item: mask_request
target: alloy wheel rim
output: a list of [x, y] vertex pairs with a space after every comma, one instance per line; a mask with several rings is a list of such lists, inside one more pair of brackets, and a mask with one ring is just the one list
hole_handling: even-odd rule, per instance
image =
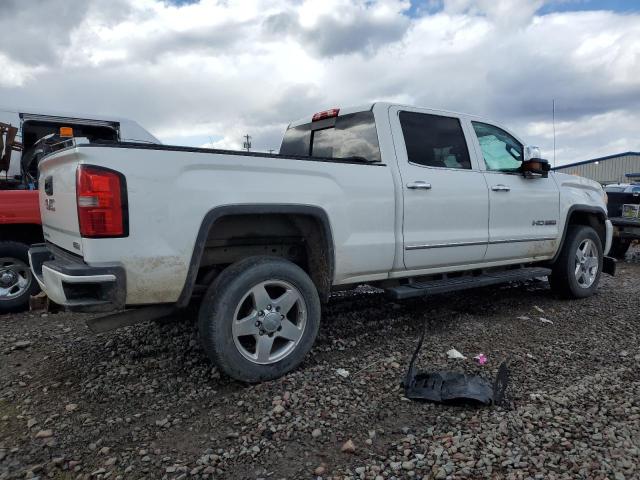
[[592, 286], [598, 274], [599, 264], [598, 251], [594, 242], [590, 239], [584, 239], [579, 245], [575, 255], [575, 267], [574, 274], [578, 285], [582, 288], [588, 288]]
[[275, 363], [285, 358], [293, 352], [302, 339], [306, 325], [307, 315], [306, 304], [302, 295], [298, 289], [288, 282], [280, 280], [268, 280], [253, 286], [242, 298], [235, 310], [232, 325], [232, 334], [235, 346], [243, 357], [255, 364], [265, 365]]
[[33, 280], [31, 271], [28, 265], [21, 260], [9, 257], [2, 257], [0, 260], [0, 301], [5, 301], [12, 300], [19, 297], [29, 289]]

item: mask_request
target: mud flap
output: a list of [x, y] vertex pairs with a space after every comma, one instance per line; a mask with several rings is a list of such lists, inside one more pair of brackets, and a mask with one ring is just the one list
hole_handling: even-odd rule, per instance
[[440, 371], [429, 373], [416, 371], [415, 362], [424, 340], [426, 332], [426, 321], [420, 339], [411, 359], [405, 380], [403, 385], [406, 397], [413, 400], [428, 401], [447, 404], [455, 404], [466, 403], [486, 405], [502, 405], [505, 400], [505, 393], [508, 383], [509, 372], [506, 360], [501, 363], [496, 378], [492, 381], [477, 375], [469, 375], [460, 372]]
[[614, 276], [616, 272], [616, 267], [617, 261], [613, 257], [609, 257], [605, 256], [603, 259], [603, 272], [608, 274], [612, 276]]

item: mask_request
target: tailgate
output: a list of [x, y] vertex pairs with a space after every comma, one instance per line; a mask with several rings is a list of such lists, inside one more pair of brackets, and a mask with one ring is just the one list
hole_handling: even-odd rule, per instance
[[76, 254], [82, 254], [82, 245], [79, 227], [76, 198], [76, 171], [78, 164], [78, 157], [76, 149], [68, 149], [47, 157], [39, 164], [39, 198], [44, 237], [48, 241], [63, 249]]

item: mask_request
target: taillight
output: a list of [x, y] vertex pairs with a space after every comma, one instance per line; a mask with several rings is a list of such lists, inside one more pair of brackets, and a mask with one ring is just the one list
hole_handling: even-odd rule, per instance
[[338, 116], [340, 109], [338, 108], [335, 108], [323, 111], [314, 114], [312, 118], [312, 122], [318, 121], [321, 120], [328, 118], [333, 118]]
[[121, 237], [128, 235], [128, 219], [126, 189], [125, 179], [119, 172], [99, 167], [80, 165], [77, 170], [76, 179], [76, 195], [80, 232], [82, 236], [88, 238]]

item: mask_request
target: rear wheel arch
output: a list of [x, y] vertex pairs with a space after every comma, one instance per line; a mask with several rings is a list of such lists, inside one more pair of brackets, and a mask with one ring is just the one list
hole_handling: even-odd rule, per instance
[[[242, 204], [216, 207], [208, 212], [204, 217], [197, 235], [195, 245], [190, 262], [186, 282], [176, 304], [181, 308], [189, 303], [198, 279], [203, 277], [203, 267], [208, 264], [207, 260], [211, 261], [207, 243], [211, 241], [212, 235], [220, 227], [227, 229], [238, 229], [244, 219], [259, 218], [263, 224], [273, 218], [274, 230], [271, 234], [276, 236], [278, 231], [291, 236], [295, 232], [303, 236], [305, 249], [303, 267], [314, 283], [322, 300], [327, 300], [332, 285], [335, 265], [333, 237], [328, 215], [322, 208], [310, 205], [284, 204]], [[255, 238], [264, 234], [259, 231], [250, 234], [248, 230], [241, 230], [240, 235], [245, 235], [249, 238]], [[208, 277], [205, 283], [209, 283], [215, 276], [215, 272]], [[241, 248], [240, 244], [234, 247]], [[279, 256], [274, 252], [274, 256]]]

